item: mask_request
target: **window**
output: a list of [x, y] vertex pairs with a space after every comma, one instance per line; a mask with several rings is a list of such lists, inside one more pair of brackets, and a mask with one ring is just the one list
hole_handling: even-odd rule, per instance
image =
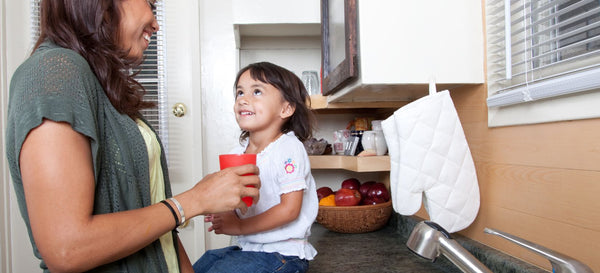
[[488, 78], [488, 107], [502, 110], [505, 107], [513, 105], [538, 101], [581, 93], [600, 92], [600, 0], [487, 0], [486, 7]]
[[[142, 114], [157, 132], [165, 148], [165, 153], [168, 153], [168, 145], [167, 122], [168, 115], [167, 108], [167, 100], [165, 84], [166, 83], [165, 66], [165, 51], [163, 27], [164, 27], [164, 5], [163, 1], [156, 1], [155, 15], [160, 28], [156, 34], [152, 36], [148, 49], [144, 52], [145, 58], [141, 68], [140, 73], [136, 76], [136, 80], [141, 83], [146, 90], [145, 100], [156, 102], [156, 107], [143, 110]], [[35, 44], [40, 31], [39, 19], [40, 15], [39, 6], [41, 0], [31, 0], [31, 15], [32, 13], [31, 24], [32, 28], [31, 47]]]
[[155, 14], [160, 30], [152, 36], [148, 49], [144, 52], [145, 58], [140, 71], [136, 78], [144, 87], [146, 91], [145, 100], [156, 102], [156, 107], [149, 109], [142, 110], [142, 114], [157, 132], [165, 148], [165, 153], [168, 153], [168, 145], [167, 122], [168, 116], [167, 99], [167, 95], [165, 86], [166, 82], [165, 63], [165, 54], [164, 25], [164, 5], [163, 1], [158, 1], [154, 4], [156, 5]]

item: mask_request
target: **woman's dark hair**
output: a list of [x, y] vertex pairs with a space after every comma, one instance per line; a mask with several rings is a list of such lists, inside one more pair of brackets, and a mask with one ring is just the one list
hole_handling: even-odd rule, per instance
[[132, 74], [130, 72], [141, 63], [142, 59], [127, 59], [128, 51], [118, 47], [120, 31], [119, 26], [122, 18], [119, 8], [121, 0], [43, 0], [40, 7], [41, 15], [40, 25], [41, 33], [34, 48], [38, 48], [43, 41], [49, 40], [59, 46], [73, 50], [85, 58], [98, 79], [111, 103], [118, 111], [133, 118], [138, 117], [141, 109], [152, 107], [154, 103], [142, 101], [145, 91], [141, 84], [133, 78], [136, 73]]
[[[308, 94], [301, 80], [292, 72], [280, 66], [267, 62], [257, 62], [249, 65], [241, 69], [237, 74], [234, 86], [235, 89], [242, 74], [249, 70], [251, 78], [273, 86], [281, 92], [283, 99], [289, 103], [295, 110], [291, 117], [285, 122], [281, 129], [282, 134], [293, 131], [300, 141], [304, 141], [312, 137], [312, 133], [315, 121], [314, 113], [309, 108], [310, 104]], [[241, 142], [249, 136], [249, 132], [243, 131], [240, 137]]]

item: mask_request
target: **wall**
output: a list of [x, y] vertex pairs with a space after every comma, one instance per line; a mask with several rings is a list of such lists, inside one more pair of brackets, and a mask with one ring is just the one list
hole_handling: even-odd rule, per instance
[[[8, 200], [10, 195], [8, 183], [7, 166], [4, 159], [0, 159], [0, 193], [1, 197], [0, 208], [0, 272], [5, 272], [9, 270], [9, 256], [8, 258], [9, 248], [8, 242], [9, 236], [9, 217], [9, 208], [7, 204], [4, 200]], [[7, 89], [8, 75], [3, 71], [6, 71], [5, 50], [5, 32], [5, 19], [4, 0], [0, 1], [0, 72], [0, 101], [0, 121], [0, 128], [5, 128], [5, 110], [7, 107], [7, 95], [3, 91]], [[4, 134], [0, 135], [0, 154], [4, 155], [4, 149], [5, 145]]]
[[[600, 119], [593, 119], [509, 127], [487, 128], [486, 89], [484, 85], [451, 90], [451, 94], [464, 129], [477, 170], [481, 196], [481, 204], [478, 216], [472, 226], [459, 233], [544, 268], [550, 269], [550, 262], [531, 252], [497, 237], [482, 233], [485, 227], [497, 229], [517, 236], [568, 255], [587, 264], [596, 272], [600, 272], [600, 261], [598, 257], [600, 250], [600, 205], [598, 197], [600, 191]], [[426, 213], [422, 209], [417, 215], [427, 218]]]
[[39, 260], [32, 255], [33, 251], [24, 222], [19, 212], [17, 203], [12, 184], [9, 178], [8, 164], [3, 150], [5, 146], [4, 133], [8, 95], [8, 86], [10, 78], [15, 70], [30, 53], [30, 32], [28, 19], [29, 15], [29, 1], [18, 1], [0, 0], [0, 19], [3, 25], [0, 29], [1, 43], [0, 53], [2, 57], [0, 58], [1, 66], [0, 72], [2, 79], [0, 86], [1, 119], [0, 126], [2, 130], [0, 137], [0, 166], [0, 182], [2, 194], [0, 209], [1, 225], [0, 231], [2, 246], [0, 272], [39, 272]]

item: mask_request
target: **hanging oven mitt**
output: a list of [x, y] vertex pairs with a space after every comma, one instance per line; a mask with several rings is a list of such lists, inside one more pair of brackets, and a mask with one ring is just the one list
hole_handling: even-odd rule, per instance
[[479, 207], [480, 200], [478, 184], [473, 160], [459, 119], [448, 91], [446, 90], [438, 93], [434, 92], [399, 109], [390, 117], [382, 122], [383, 131], [387, 142], [391, 162], [390, 181], [390, 187], [394, 210], [403, 215], [411, 215], [417, 212], [421, 206], [422, 199], [432, 221], [437, 223], [450, 232], [456, 232], [469, 226], [476, 217]]

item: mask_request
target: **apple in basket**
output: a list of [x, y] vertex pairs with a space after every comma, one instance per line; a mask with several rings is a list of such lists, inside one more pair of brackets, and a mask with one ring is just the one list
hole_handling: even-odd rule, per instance
[[361, 184], [359, 188], [359, 193], [360, 191], [363, 200], [367, 197], [368, 193], [368, 192], [373, 185], [377, 183], [374, 181], [369, 181]]
[[317, 194], [319, 202], [322, 198], [323, 198], [334, 193], [332, 189], [329, 187], [324, 186], [326, 187], [321, 187], [317, 189]]
[[335, 202], [336, 206], [355, 206], [360, 204], [361, 198], [360, 192], [358, 190], [342, 188], [338, 190], [335, 194]]
[[345, 179], [341, 184], [341, 188], [343, 188], [355, 190], [359, 190], [360, 184], [359, 180], [356, 178], [348, 178], [350, 179]]
[[384, 183], [377, 182], [370, 187], [368, 191], [367, 196], [365, 199], [369, 200], [364, 202], [371, 202], [368, 204], [371, 204], [376, 203], [374, 204], [383, 203], [389, 201], [390, 197], [389, 191], [388, 191]]

